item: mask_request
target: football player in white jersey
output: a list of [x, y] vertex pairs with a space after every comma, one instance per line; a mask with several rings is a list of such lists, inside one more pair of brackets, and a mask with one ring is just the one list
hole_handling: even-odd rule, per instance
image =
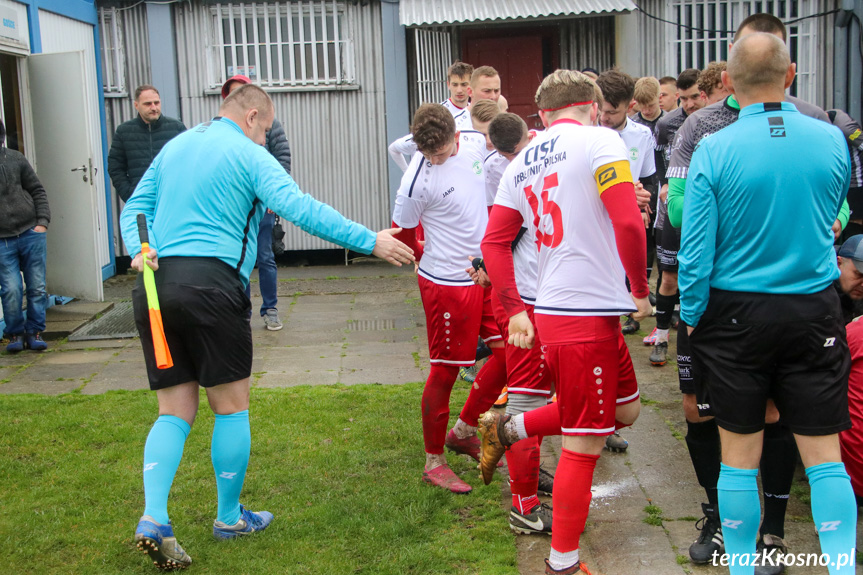
[[[486, 397], [485, 390], [501, 388], [505, 379], [505, 358], [501, 344], [482, 368], [454, 428], [447, 434], [450, 394], [460, 367], [474, 364], [477, 338], [480, 334], [488, 342], [501, 340], [490, 309], [484, 314], [485, 290], [474, 283], [464, 267], [467, 256], [480, 254], [480, 244], [488, 218], [485, 202], [485, 178], [482, 164], [486, 153], [485, 140], [480, 133], [457, 133], [454, 118], [441, 104], [423, 104], [416, 112], [413, 123], [414, 134], [420, 153], [414, 156], [398, 191], [393, 219], [403, 224], [399, 237], [418, 250], [418, 281], [426, 318], [431, 368], [422, 399], [422, 420], [426, 459], [423, 480], [456, 493], [468, 493], [472, 488], [456, 476], [446, 463], [444, 448], [479, 459], [479, 441], [476, 434], [477, 417], [490, 407], [497, 395]], [[415, 239], [415, 230], [421, 223], [425, 234], [425, 244], [421, 246]]]
[[[470, 82], [474, 70], [473, 65], [457, 60], [447, 70], [447, 87], [450, 93], [450, 97], [441, 103], [456, 119], [457, 129], [472, 129], [470, 122], [470, 115], [466, 111], [470, 101]], [[417, 150], [412, 134], [408, 134], [391, 143], [388, 148], [390, 156], [393, 160], [404, 172], [408, 166], [404, 156], [412, 157]]]
[[[602, 91], [605, 100], [601, 108], [600, 125], [617, 131], [625, 144], [633, 178], [652, 194], [651, 205], [641, 213], [646, 230], [647, 248], [647, 276], [649, 280], [656, 248], [652, 245], [653, 233], [653, 221], [652, 214], [656, 213], [656, 204], [658, 196], [658, 177], [656, 171], [654, 151], [655, 141], [651, 130], [645, 126], [627, 118], [626, 113], [633, 101], [635, 82], [629, 75], [614, 69], [603, 72], [597, 79], [597, 83]], [[661, 366], [667, 364], [667, 333], [663, 346], [655, 346], [650, 358], [651, 364]], [[609, 449], [625, 450], [628, 444], [619, 435], [609, 439]], [[623, 328], [624, 335], [634, 333], [641, 327], [629, 316]]]
[[[555, 523], [546, 574], [588, 573], [578, 555], [579, 540], [587, 518], [593, 472], [607, 435], [634, 422], [640, 410], [638, 386], [617, 317], [632, 311], [638, 320], [650, 313], [645, 265], [646, 251], [644, 231], [624, 144], [614, 132], [592, 126], [597, 114], [593, 81], [581, 73], [560, 69], [543, 80], [536, 97], [542, 120], [549, 129], [529, 143], [504, 173], [483, 244], [486, 266], [509, 318], [509, 343], [529, 349], [534, 343], [535, 331], [515, 284], [511, 243], [526, 220], [535, 222], [534, 238], [539, 251], [535, 322], [543, 340], [542, 350], [557, 387], [558, 402], [514, 417], [485, 413], [480, 422], [483, 435], [481, 467], [484, 478], [506, 449], [520, 439], [562, 432], [563, 449], [554, 484]], [[629, 278], [632, 294], [627, 293], [625, 279]]]
[[[554, 475], [540, 468], [540, 438], [531, 438], [516, 443], [506, 454], [512, 500], [509, 522], [511, 529], [519, 533], [551, 533], [552, 511], [550, 507], [539, 502], [537, 495], [538, 491], [550, 494], [553, 487]], [[506, 414], [516, 415], [547, 405], [552, 393], [552, 377], [538, 343], [530, 350], [509, 344], [506, 345], [506, 356], [508, 395]], [[505, 169], [538, 133], [529, 131], [524, 121], [516, 114], [500, 114], [488, 125], [489, 136], [496, 150], [494, 166], [486, 160], [487, 184], [498, 186]], [[536, 295], [537, 271], [537, 250], [533, 239], [536, 231], [531, 221], [525, 221], [511, 245], [516, 285], [520, 296], [531, 319]], [[509, 318], [493, 289], [492, 302], [495, 317], [502, 334], [506, 340]], [[497, 190], [496, 186], [490, 200], [493, 205]]]

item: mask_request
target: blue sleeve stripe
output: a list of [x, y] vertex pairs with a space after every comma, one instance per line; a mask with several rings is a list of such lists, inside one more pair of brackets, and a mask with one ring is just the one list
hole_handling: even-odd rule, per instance
[[412, 197], [412, 193], [416, 182], [420, 173], [421, 173], [423, 166], [423, 161], [419, 161], [419, 167], [412, 181], [410, 188], [409, 187], [408, 197]]

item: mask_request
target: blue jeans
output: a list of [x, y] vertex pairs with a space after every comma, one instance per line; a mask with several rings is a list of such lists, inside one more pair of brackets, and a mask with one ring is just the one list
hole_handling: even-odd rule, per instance
[[[19, 235], [0, 239], [0, 296], [5, 324], [4, 336], [25, 334], [45, 331], [45, 317], [48, 301], [45, 281], [47, 249], [47, 233], [39, 233], [29, 230]], [[26, 322], [22, 309], [24, 289], [21, 276], [22, 272], [26, 286], [27, 302]]]
[[[272, 248], [272, 234], [275, 223], [275, 213], [266, 213], [260, 222], [257, 245], [257, 265], [259, 273], [259, 284], [263, 302], [259, 314], [263, 317], [268, 309], [277, 309], [277, 269]], [[250, 296], [250, 288], [246, 287], [246, 294]]]

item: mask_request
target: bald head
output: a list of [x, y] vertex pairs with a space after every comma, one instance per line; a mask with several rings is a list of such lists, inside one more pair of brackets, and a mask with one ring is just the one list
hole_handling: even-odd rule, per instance
[[271, 128], [274, 118], [274, 111], [273, 104], [268, 94], [258, 86], [248, 84], [240, 87], [231, 92], [223, 102], [220, 108], [219, 114], [224, 117], [234, 122], [243, 130], [244, 134], [258, 144], [265, 145], [266, 135]]
[[273, 112], [273, 104], [268, 94], [264, 90], [257, 86], [251, 84], [247, 84], [235, 89], [224, 100], [220, 109], [220, 113], [229, 110], [241, 113], [254, 108], [262, 112]]
[[743, 37], [733, 45], [727, 64], [727, 73], [736, 94], [745, 98], [757, 92], [783, 93], [793, 78], [794, 73], [788, 49], [781, 39], [771, 33], [756, 32]]

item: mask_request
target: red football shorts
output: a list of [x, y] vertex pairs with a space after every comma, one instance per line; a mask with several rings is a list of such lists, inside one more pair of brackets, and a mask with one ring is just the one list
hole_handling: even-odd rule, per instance
[[632, 362], [622, 334], [617, 316], [592, 317], [554, 316], [538, 314], [535, 321], [546, 336], [546, 342], [542, 347], [554, 378], [561, 417], [561, 430], [563, 435], [609, 435], [614, 432], [616, 406], [639, 400], [639, 391]]
[[430, 363], [469, 366], [475, 364], [477, 342], [483, 317], [484, 289], [478, 285], [460, 286], [439, 285], [419, 275], [418, 283], [424, 310], [426, 316]]
[[[534, 331], [536, 335], [534, 346], [530, 349], [524, 349], [507, 344], [509, 319], [495, 291], [492, 289], [492, 306], [496, 320], [506, 346], [506, 357], [508, 393], [550, 397], [553, 379], [551, 371], [545, 360], [545, 356], [541, 349], [541, 344], [538, 331]], [[525, 304], [526, 310], [536, 330], [536, 325], [534, 319], [534, 306]]]

